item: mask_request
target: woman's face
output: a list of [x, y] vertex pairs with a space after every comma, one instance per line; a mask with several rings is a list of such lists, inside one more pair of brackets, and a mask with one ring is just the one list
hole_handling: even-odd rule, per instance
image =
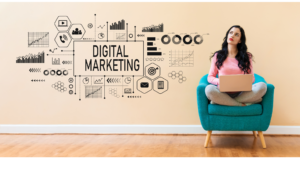
[[228, 44], [237, 45], [239, 43], [241, 43], [241, 33], [239, 28], [236, 28], [234, 27], [229, 31], [227, 41]]

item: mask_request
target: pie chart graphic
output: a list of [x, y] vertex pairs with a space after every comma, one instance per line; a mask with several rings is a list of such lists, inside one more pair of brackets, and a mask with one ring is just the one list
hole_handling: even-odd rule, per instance
[[105, 37], [104, 33], [99, 33], [98, 36], [99, 39], [103, 39]]

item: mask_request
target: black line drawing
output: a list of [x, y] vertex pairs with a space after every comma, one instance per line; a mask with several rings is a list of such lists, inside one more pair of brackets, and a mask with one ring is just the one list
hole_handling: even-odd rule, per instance
[[46, 76], [50, 75], [49, 74], [49, 70], [44, 70], [43, 74]]
[[157, 84], [158, 82], [157, 86], [158, 84], [158, 89], [164, 89], [164, 81], [158, 81]]
[[100, 24], [98, 27], [99, 28], [100, 26], [102, 30], [103, 29], [105, 25], [101, 26]]
[[95, 80], [94, 83], [95, 84], [103, 84], [104, 81], [103, 78], [99, 78]]
[[69, 90], [69, 93], [70, 95], [73, 94], [73, 90]]
[[152, 80], [155, 79], [160, 76], [161, 72], [161, 69], [159, 65], [158, 67], [158, 65], [154, 63], [151, 63], [145, 67], [145, 70], [146, 76]]
[[91, 86], [87, 85], [86, 87], [85, 85], [85, 98], [102, 98], [102, 86]]
[[28, 32], [28, 47], [49, 47], [49, 32]]
[[46, 71], [45, 69], [43, 73], [46, 77], [47, 76], [50, 74], [52, 76], [56, 76], [54, 75], [59, 76], [63, 76], [61, 75], [66, 76], [68, 75], [68, 70], [63, 70], [65, 69], [59, 70], [60, 69], [56, 70], [46, 69]]
[[131, 82], [131, 78], [130, 77], [126, 77], [124, 81], [126, 84], [132, 83]]
[[31, 54], [31, 53], [27, 55], [23, 56], [17, 57], [16, 63], [44, 63], [44, 51], [41, 51], [43, 52], [39, 52], [38, 54]]
[[117, 88], [109, 88], [109, 94], [110, 94], [115, 97], [119, 98], [120, 96], [117, 91]]
[[75, 28], [75, 30], [72, 30], [72, 35], [82, 35], [82, 31], [78, 28]]
[[[147, 52], [147, 55], [150, 56], [161, 56], [162, 54], [162, 52]], [[157, 47], [151, 47], [147, 47], [147, 51], [157, 51]], [[147, 37], [147, 41], [154, 41], [157, 39], [154, 37]], [[149, 44], [152, 46], [153, 46], [153, 42], [147, 42], [149, 46]]]
[[136, 84], [137, 90], [144, 94], [148, 93], [149, 92], [153, 89], [152, 80], [147, 77], [146, 78], [145, 76], [137, 80]]
[[[169, 35], [163, 35], [161, 39], [161, 41], [162, 43], [167, 45], [168, 44], [170, 43], [171, 39]], [[167, 41], [164, 40], [167, 38]]]
[[139, 34], [136, 36], [140, 37], [144, 37], [146, 35], [144, 34]]
[[32, 79], [31, 82], [45, 82], [45, 79]]
[[111, 25], [110, 26], [110, 30], [125, 30], [125, 21], [123, 18], [120, 22], [119, 20], [117, 24], [116, 22]]
[[83, 24], [72, 24], [69, 30], [69, 32], [72, 38], [75, 39], [79, 39], [83, 38], [83, 37], [86, 32], [83, 26], [81, 25]]
[[151, 67], [149, 68], [148, 69], [148, 73], [151, 77], [152, 76], [156, 74], [156, 70], [160, 68], [159, 67], [155, 68], [156, 67]]
[[74, 79], [72, 78], [70, 78], [68, 79], [69, 83], [73, 83]]
[[68, 27], [68, 20], [58, 20], [58, 27]]
[[177, 79], [179, 79], [178, 82], [181, 83], [186, 81], [187, 79], [187, 78], [183, 76], [183, 72], [181, 71], [180, 71], [177, 73], [174, 71], [171, 72], [167, 75], [173, 79], [179, 78]]
[[71, 90], [73, 88], [73, 84], [70, 84], [69, 87]]
[[72, 64], [72, 61], [62, 61], [63, 64]]
[[129, 35], [129, 38], [133, 38], [133, 34], [131, 32]]
[[[183, 38], [183, 39], [184, 44], [188, 44], [187, 45], [192, 43], [193, 39], [190, 35], [185, 35]], [[187, 41], [187, 37], [189, 40], [190, 41]]]
[[105, 37], [104, 33], [99, 33], [98, 36], [99, 39], [103, 39]]
[[69, 18], [67, 17], [69, 16], [58, 16], [55, 22], [54, 23], [54, 24], [58, 31], [68, 31], [69, 28], [72, 24]]
[[54, 50], [49, 49], [49, 53], [50, 52], [54, 53], [56, 49], [57, 51], [57, 48], [52, 49]]
[[141, 98], [141, 96], [127, 96], [127, 98]]
[[170, 55], [169, 59], [170, 63], [169, 67], [193, 67], [194, 65], [194, 51], [178, 51], [174, 50], [176, 51], [170, 51], [169, 54]]
[[142, 28], [142, 32], [163, 32], [163, 23], [160, 24], [156, 26], [154, 25], [152, 25], [148, 27], [144, 27]]
[[121, 78], [107, 78], [106, 82], [107, 81], [109, 83], [121, 83]]
[[124, 91], [125, 94], [131, 94], [131, 88], [125, 88]]
[[30, 68], [29, 71], [30, 73], [34, 73], [41, 72], [41, 68]]
[[[181, 42], [181, 36], [179, 35], [174, 35], [172, 39], [172, 42], [175, 44], [180, 44]], [[175, 40], [178, 39], [177, 41]]]
[[147, 56], [146, 61], [164, 61], [164, 58], [157, 57], [159, 58], [152, 57], [148, 57]]
[[91, 23], [89, 23], [88, 26], [88, 28], [91, 28], [89, 29], [93, 28], [93, 24]]
[[[209, 35], [209, 33], [201, 35], [195, 35], [193, 39], [192, 36], [187, 34], [183, 36], [183, 38], [179, 35], [177, 34], [173, 35], [172, 40], [173, 44], [176, 44], [177, 45], [181, 43], [182, 40], [184, 44], [188, 45], [192, 43], [194, 39], [194, 43], [198, 45], [199, 45], [203, 42], [203, 35]], [[171, 39], [169, 35], [163, 35], [161, 39], [161, 42], [166, 45], [170, 43], [171, 41]], [[197, 39], [199, 38], [200, 40]]]
[[116, 39], [118, 40], [125, 39], [125, 33], [116, 33]]
[[168, 80], [167, 80], [162, 77], [159, 77], [153, 81], [153, 90], [158, 93], [161, 94], [162, 94], [167, 91], [169, 87], [169, 83]]
[[60, 58], [56, 59], [54, 57], [54, 61], [52, 57], [52, 65], [60, 65]]
[[153, 42], [147, 42], [147, 46], [153, 46]]
[[[203, 42], [203, 35], [209, 35], [209, 33], [205, 34], [204, 33], [201, 37], [201, 35], [196, 35], [194, 38], [194, 40], [195, 44], [199, 44], [198, 45], [202, 43]], [[200, 41], [197, 41], [197, 38], [200, 38]]]
[[88, 84], [89, 83], [89, 79], [90, 78], [86, 77], [81, 81], [85, 84]]
[[58, 91], [62, 93], [68, 90], [66, 89], [68, 88], [64, 87], [64, 83], [60, 81], [59, 81], [57, 82], [53, 84], [52, 83], [52, 88], [53, 88]]
[[58, 32], [58, 33], [55, 38], [55, 41], [58, 47], [64, 47], [64, 48], [69, 46], [69, 45], [72, 40], [72, 39], [68, 32]]

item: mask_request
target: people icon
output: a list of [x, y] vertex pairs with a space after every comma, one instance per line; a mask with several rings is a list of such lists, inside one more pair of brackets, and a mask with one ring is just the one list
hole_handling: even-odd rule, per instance
[[82, 33], [82, 31], [80, 30], [77, 29], [79, 28], [74, 28], [76, 29], [72, 31], [72, 35], [81, 35]]

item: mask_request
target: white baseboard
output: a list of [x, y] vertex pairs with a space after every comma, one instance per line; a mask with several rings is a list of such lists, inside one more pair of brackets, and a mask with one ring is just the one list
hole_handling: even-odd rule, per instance
[[[203, 129], [201, 125], [0, 125], [0, 133], [3, 134], [13, 133], [17, 134], [49, 134], [64, 133], [93, 134], [205, 134], [208, 132]], [[296, 135], [300, 135], [300, 126], [270, 126], [267, 131], [264, 132], [264, 134], [273, 134]], [[213, 131], [214, 134], [251, 134], [251, 131]]]

